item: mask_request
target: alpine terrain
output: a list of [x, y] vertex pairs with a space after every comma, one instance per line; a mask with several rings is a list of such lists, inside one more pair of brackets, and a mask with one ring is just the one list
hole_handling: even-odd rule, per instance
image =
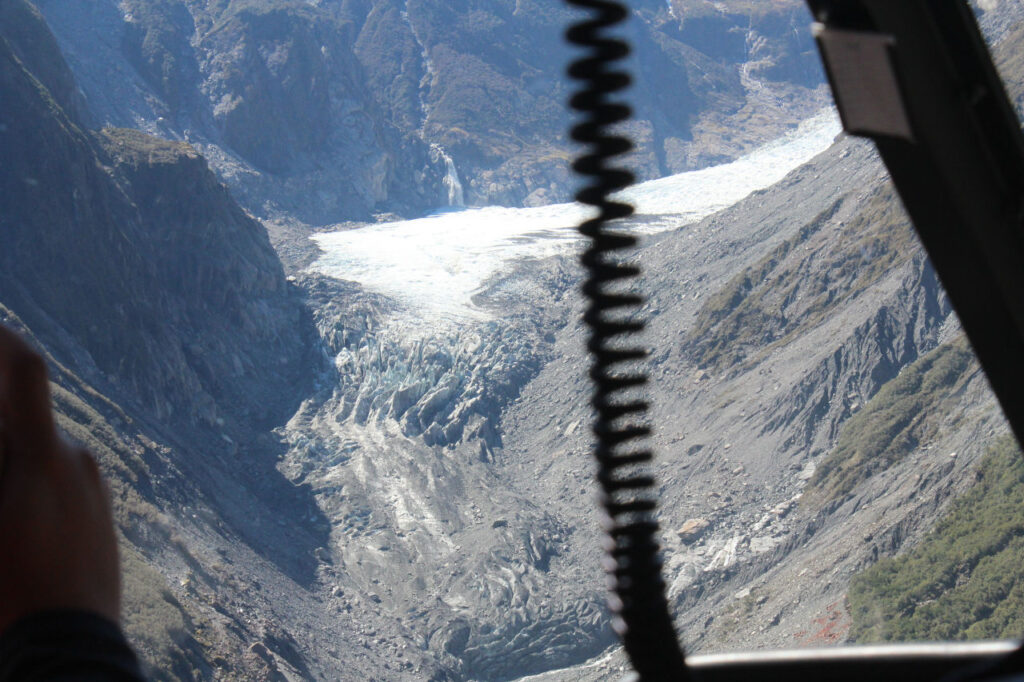
[[[125, 575], [124, 627], [153, 679], [611, 680], [626, 670], [608, 616], [590, 448], [590, 415], [574, 226], [587, 212], [574, 203], [565, 64], [573, 55], [560, 36], [573, 11], [540, 0], [0, 0], [0, 322], [23, 333], [48, 359], [60, 428], [97, 455], [112, 487]], [[858, 641], [1021, 636], [1024, 466], [970, 346], [871, 146], [841, 134], [810, 34], [810, 17], [800, 0], [640, 0], [630, 3], [634, 120], [622, 128], [637, 144], [627, 160], [642, 182], [624, 193], [639, 209], [628, 225], [644, 237], [634, 257], [642, 264], [656, 462], [666, 579], [679, 633], [689, 652], [832, 645]], [[1024, 9], [1017, 2], [989, 0], [975, 8], [1018, 107], [1024, 100]]]

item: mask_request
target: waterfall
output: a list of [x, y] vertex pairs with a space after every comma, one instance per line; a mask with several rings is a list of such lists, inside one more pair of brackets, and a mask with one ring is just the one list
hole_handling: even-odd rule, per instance
[[418, 87], [418, 98], [421, 114], [421, 121], [418, 133], [420, 139], [426, 141], [426, 126], [429, 116], [429, 106], [426, 96], [426, 92], [435, 75], [435, 68], [430, 57], [430, 52], [417, 31], [408, 13], [408, 0], [405, 7], [400, 13], [406, 23], [413, 38], [420, 49], [424, 73]]
[[[408, 0], [406, 0], [405, 8], [401, 11], [401, 15], [406, 23], [415, 41], [420, 48], [424, 74], [419, 84], [418, 95], [421, 114], [421, 122], [418, 132], [418, 136], [422, 141], [427, 142], [427, 123], [429, 118], [430, 110], [426, 95], [427, 90], [435, 75], [435, 68], [430, 56], [430, 52], [418, 33], [408, 13]], [[450, 155], [437, 143], [429, 143], [431, 159], [434, 163], [443, 159], [446, 171], [443, 180], [448, 195], [447, 200], [450, 207], [465, 207], [463, 186], [454, 162]]]
[[445, 164], [446, 172], [443, 182], [448, 192], [448, 206], [461, 207], [465, 206], [463, 186], [454, 162], [450, 155], [439, 145], [435, 143], [430, 146], [434, 160], [443, 159]]

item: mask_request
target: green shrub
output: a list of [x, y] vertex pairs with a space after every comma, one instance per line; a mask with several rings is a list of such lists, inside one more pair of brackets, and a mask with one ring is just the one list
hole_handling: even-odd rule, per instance
[[935, 436], [943, 419], [951, 412], [956, 394], [978, 366], [964, 337], [939, 347], [902, 370], [898, 376], [885, 384], [867, 404], [843, 425], [836, 448], [820, 462], [805, 492], [805, 504], [821, 504], [841, 497], [875, 473], [893, 465]]
[[1024, 458], [1012, 437], [1006, 436], [989, 449], [978, 470], [976, 483], [958, 500], [919, 545], [902, 556], [882, 560], [853, 579], [848, 595], [852, 619], [851, 638], [858, 642], [1001, 638], [1024, 636]]
[[805, 225], [791, 238], [777, 246], [757, 263], [737, 275], [703, 304], [684, 341], [684, 348], [698, 366], [718, 372], [761, 357], [825, 321], [833, 310], [856, 297], [895, 268], [906, 262], [920, 247], [891, 187], [887, 184], [878, 190], [853, 219], [841, 224], [832, 220], [840, 204], [834, 204]]

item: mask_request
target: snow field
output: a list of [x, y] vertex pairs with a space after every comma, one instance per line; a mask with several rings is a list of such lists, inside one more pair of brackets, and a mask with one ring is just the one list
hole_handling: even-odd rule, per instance
[[[579, 239], [574, 227], [592, 213], [590, 207], [571, 203], [528, 208], [488, 207], [449, 212], [418, 219], [371, 225], [312, 237], [323, 253], [309, 268], [324, 275], [360, 283], [366, 289], [395, 299], [406, 306], [406, 325], [470, 322], [488, 318], [471, 300], [489, 278], [518, 260], [566, 254], [576, 247]], [[638, 184], [621, 193], [621, 198], [634, 204], [639, 215], [665, 219], [646, 222], [638, 231], [648, 233], [685, 226], [732, 205], [755, 191], [769, 187], [830, 146], [841, 127], [833, 110], [827, 109], [801, 124], [796, 130], [731, 163]]]

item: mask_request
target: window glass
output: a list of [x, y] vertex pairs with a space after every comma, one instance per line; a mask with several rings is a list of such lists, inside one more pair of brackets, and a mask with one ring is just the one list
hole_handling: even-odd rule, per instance
[[[25, 334], [49, 359], [60, 428], [96, 453], [110, 482], [122, 541], [126, 631], [146, 664], [173, 677], [456, 679], [617, 679], [625, 666], [607, 606], [595, 485], [576, 223], [590, 215], [572, 199], [580, 184], [568, 166], [580, 149], [569, 138], [566, 25], [581, 15], [558, 4], [531, 0], [94, 0], [9, 0], [0, 11], [0, 322]], [[973, 352], [871, 143], [842, 134], [802, 0], [640, 0], [619, 34], [630, 42], [632, 120], [616, 128], [634, 144], [624, 161], [638, 181], [621, 195], [637, 208], [623, 226], [643, 238], [629, 258], [641, 264], [649, 399], [667, 596], [688, 653], [1019, 636], [1022, 462]], [[1018, 112], [1024, 87], [1019, 4], [992, 0], [975, 9]]]

